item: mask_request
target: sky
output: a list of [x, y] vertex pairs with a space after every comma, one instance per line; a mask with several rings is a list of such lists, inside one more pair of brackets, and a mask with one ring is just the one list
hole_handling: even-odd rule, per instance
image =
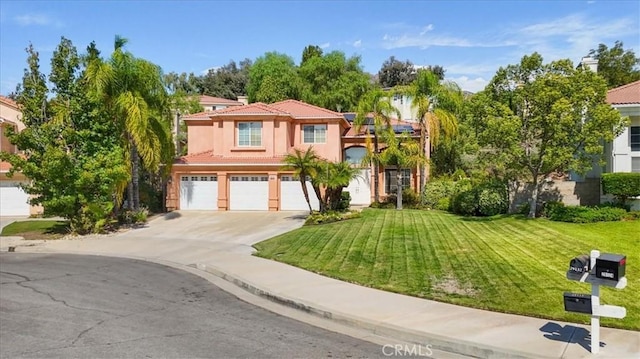
[[454, 81], [464, 90], [475, 92], [483, 89], [499, 67], [518, 63], [523, 56], [538, 51], [546, 62], [568, 58], [576, 64], [601, 42], [611, 48], [617, 39], [640, 57], [640, 0], [509, 1], [505, 0], [481, 1], [328, 1], [170, 1], [122, 1], [114, 0], [36, 1], [0, 0], [0, 95], [12, 92], [21, 81], [26, 63], [25, 48], [31, 43], [40, 54], [41, 70], [48, 75], [51, 55], [63, 36], [70, 39], [81, 53], [93, 40], [104, 57], [112, 52], [115, 34], [128, 39], [127, 50], [162, 67], [164, 72], [205, 74], [208, 69], [249, 58], [253, 60], [267, 52], [274, 51], [290, 55], [298, 65], [305, 45], [318, 45], [326, 52], [340, 50], [348, 56], [359, 55], [364, 70], [374, 75], [391, 55], [419, 66], [440, 65], [446, 70], [446, 79]]

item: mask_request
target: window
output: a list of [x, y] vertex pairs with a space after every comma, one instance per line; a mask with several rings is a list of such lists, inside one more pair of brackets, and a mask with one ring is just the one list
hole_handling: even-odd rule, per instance
[[237, 124], [238, 132], [238, 146], [253, 147], [257, 147], [262, 145], [261, 139], [262, 131], [262, 122], [240, 122]]
[[640, 172], [640, 157], [632, 157], [631, 162], [631, 171], [634, 172]]
[[[397, 193], [397, 170], [393, 169], [385, 169], [385, 194], [393, 194]], [[410, 184], [411, 170], [409, 169], [402, 169], [401, 180], [402, 188], [409, 188]]]
[[630, 129], [630, 143], [631, 151], [640, 151], [640, 126], [631, 126]]
[[326, 143], [326, 138], [327, 124], [321, 125], [303, 125], [303, 143]]

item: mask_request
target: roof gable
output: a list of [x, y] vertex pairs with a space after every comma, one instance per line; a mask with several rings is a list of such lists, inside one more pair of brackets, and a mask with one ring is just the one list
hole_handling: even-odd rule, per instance
[[607, 93], [607, 103], [614, 105], [633, 104], [640, 104], [640, 80], [609, 90]]
[[342, 114], [320, 107], [296, 100], [286, 100], [271, 104], [270, 106], [275, 108], [283, 112], [289, 113], [293, 118], [332, 118], [345, 119]]

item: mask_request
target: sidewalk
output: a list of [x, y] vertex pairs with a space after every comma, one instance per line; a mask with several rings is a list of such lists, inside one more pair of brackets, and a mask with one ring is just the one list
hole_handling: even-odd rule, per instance
[[331, 279], [284, 264], [260, 258], [234, 250], [226, 251], [224, 246], [198, 241], [121, 235], [91, 237], [74, 240], [46, 241], [25, 241], [8, 237], [0, 238], [0, 251], [7, 251], [9, 246], [16, 246], [16, 252], [37, 252], [91, 254], [135, 258], [153, 261], [163, 261], [194, 267], [229, 281], [254, 294], [317, 316], [393, 338], [467, 356], [485, 358], [640, 358], [640, 332], [601, 328], [601, 350], [597, 356], [589, 353], [589, 327], [567, 323], [473, 309], [381, 291]]

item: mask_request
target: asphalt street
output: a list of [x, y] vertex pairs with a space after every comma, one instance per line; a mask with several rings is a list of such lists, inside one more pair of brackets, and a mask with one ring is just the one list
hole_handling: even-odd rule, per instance
[[250, 358], [346, 358], [387, 357], [382, 346], [311, 326], [246, 303], [197, 276], [180, 270], [148, 262], [110, 257], [48, 254], [0, 253], [0, 358], [7, 358]]

